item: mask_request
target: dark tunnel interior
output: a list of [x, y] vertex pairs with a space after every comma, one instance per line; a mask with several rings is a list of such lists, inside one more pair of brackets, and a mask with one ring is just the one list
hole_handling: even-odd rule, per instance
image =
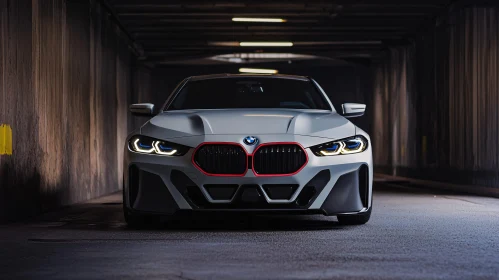
[[[375, 177], [374, 189], [390, 211], [397, 212], [398, 196], [414, 195], [413, 202], [422, 203], [425, 189], [437, 197], [446, 192], [471, 195], [473, 203], [491, 206], [491, 217], [498, 218], [497, 201], [489, 197], [499, 197], [499, 2], [488, 0], [285, 0], [263, 1], [235, 0], [0, 0], [0, 225], [32, 220], [62, 209], [84, 210], [88, 202], [111, 194], [121, 199], [124, 178], [123, 153], [127, 136], [149, 119], [131, 115], [128, 106], [138, 103], [151, 103], [160, 108], [178, 84], [189, 76], [264, 70], [280, 74], [312, 77], [320, 84], [338, 112], [344, 102], [367, 104], [365, 116], [350, 120], [370, 135]], [[379, 184], [387, 180], [405, 187], [392, 193]], [[203, 230], [186, 222], [179, 230], [195, 235]], [[499, 275], [497, 264], [483, 269], [489, 272], [484, 279], [496, 279]], [[267, 222], [255, 222], [256, 231], [269, 231]], [[340, 274], [341, 278], [363, 279], [364, 274]], [[497, 222], [484, 221], [488, 232], [498, 228]], [[275, 230], [287, 232], [292, 222], [283, 222]], [[320, 278], [318, 274], [294, 274], [299, 278]], [[434, 205], [446, 216], [452, 207]], [[220, 278], [239, 278], [236, 269]], [[200, 272], [191, 279], [218, 277]], [[102, 219], [114, 219], [122, 214], [113, 212]], [[487, 203], [476, 200], [475, 195], [488, 197]], [[291, 276], [284, 274], [267, 274], [270, 278]], [[419, 274], [416, 278], [427, 279], [434, 274]], [[488, 251], [488, 257], [499, 259], [499, 254]], [[213, 224], [207, 223], [207, 231], [217, 231]], [[236, 226], [230, 233], [247, 230]], [[0, 233], [7, 240], [12, 232]], [[85, 217], [77, 221], [93, 224]], [[252, 238], [245, 235], [242, 239], [249, 243]], [[405, 197], [400, 200], [411, 204], [411, 199]], [[147, 239], [160, 233], [152, 231]], [[455, 278], [451, 272], [442, 277]], [[408, 275], [393, 274], [396, 279]], [[28, 279], [40, 275], [25, 274]], [[397, 227], [386, 223], [386, 229]], [[325, 273], [326, 278], [338, 275]], [[280, 46], [265, 46], [267, 42]], [[482, 246], [488, 242], [476, 241]], [[259, 274], [254, 278], [267, 278]]]

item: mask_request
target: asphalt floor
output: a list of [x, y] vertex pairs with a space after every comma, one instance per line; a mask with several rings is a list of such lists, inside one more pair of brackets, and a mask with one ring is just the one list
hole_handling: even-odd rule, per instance
[[367, 224], [359, 226], [343, 226], [338, 224], [335, 217], [326, 217], [319, 215], [297, 216], [195, 216], [169, 222], [160, 226], [138, 230], [127, 228], [122, 216], [121, 195], [116, 194], [47, 214], [30, 221], [0, 226], [0, 279], [267, 279], [499, 279], [499, 199], [375, 183], [374, 190], [374, 206], [371, 220]]

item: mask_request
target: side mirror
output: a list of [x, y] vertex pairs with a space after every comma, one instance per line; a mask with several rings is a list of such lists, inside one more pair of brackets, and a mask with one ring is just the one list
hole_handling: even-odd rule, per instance
[[130, 105], [130, 112], [135, 116], [153, 116], [154, 114], [154, 104], [148, 103], [140, 103], [138, 104], [134, 104]]
[[344, 117], [349, 118], [354, 117], [358, 117], [363, 116], [366, 108], [366, 106], [365, 104], [353, 103], [344, 103], [343, 105], [342, 103], [343, 115]]

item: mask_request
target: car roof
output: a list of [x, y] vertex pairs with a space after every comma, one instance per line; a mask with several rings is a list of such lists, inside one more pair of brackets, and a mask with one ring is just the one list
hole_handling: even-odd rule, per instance
[[308, 77], [304, 76], [293, 75], [273, 74], [232, 74], [225, 73], [221, 74], [215, 74], [207, 75], [193, 76], [189, 78], [189, 81], [194, 81], [214, 79], [233, 78], [257, 78], [255, 77], [262, 78], [286, 79], [288, 79], [306, 81], [310, 80]]

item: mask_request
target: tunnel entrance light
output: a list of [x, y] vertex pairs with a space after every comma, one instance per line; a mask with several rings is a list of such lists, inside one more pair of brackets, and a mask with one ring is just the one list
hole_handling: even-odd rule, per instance
[[249, 18], [239, 17], [236, 17], [232, 18], [232, 21], [237, 22], [265, 22], [282, 23], [287, 21], [285, 19], [277, 18]]
[[267, 69], [249, 68], [239, 68], [239, 72], [242, 73], [249, 73], [266, 74], [277, 74], [278, 72], [277, 70], [273, 69]]
[[242, 47], [289, 47], [293, 46], [293, 43], [291, 42], [241, 42], [238, 44]]

